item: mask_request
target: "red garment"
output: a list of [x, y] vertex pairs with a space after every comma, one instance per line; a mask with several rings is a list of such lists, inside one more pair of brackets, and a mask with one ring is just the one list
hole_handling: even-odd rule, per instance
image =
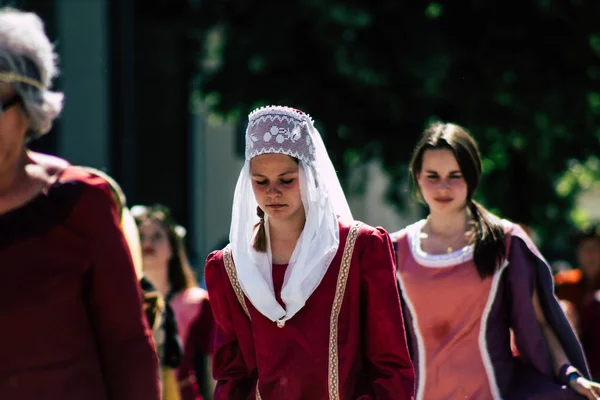
[[199, 354], [204, 355], [208, 355], [212, 353], [212, 348], [214, 337], [214, 322], [212, 309], [208, 297], [204, 297], [198, 306], [199, 311], [190, 325], [184, 348], [183, 358], [178, 369], [178, 379], [182, 388], [182, 400], [203, 400], [199, 393], [203, 392], [207, 389], [201, 386], [206, 383], [198, 379], [198, 374], [195, 370], [195, 362]]
[[596, 382], [600, 381], [600, 289], [584, 306], [584, 311], [581, 318], [582, 329], [581, 338], [582, 345], [584, 349], [592, 377]]
[[556, 294], [559, 299], [568, 301], [574, 305], [578, 314], [581, 315], [585, 301], [587, 295], [582, 273], [579, 269], [572, 269], [574, 270], [559, 271], [554, 277], [555, 288]]
[[600, 301], [597, 293], [600, 293], [600, 282], [593, 286], [593, 290], [589, 290], [591, 285], [586, 284], [585, 279], [580, 269], [572, 269], [574, 270], [562, 271], [554, 276], [556, 294], [559, 299], [568, 301], [573, 304], [577, 312], [579, 333], [580, 338], [588, 363], [592, 377], [596, 380], [600, 379]]
[[120, 221], [110, 187], [104, 180], [74, 167], [68, 167], [49, 189], [21, 207], [0, 215], [0, 256], [3, 278], [0, 282], [0, 319], [2, 326], [0, 341], [0, 399], [21, 400], [159, 400], [158, 362], [150, 332], [142, 310], [141, 294], [128, 247], [120, 228]]
[[[257, 311], [246, 297], [245, 301], [251, 316], [251, 322], [239, 303], [224, 266], [223, 251], [213, 252], [208, 258], [205, 272], [207, 285], [217, 327], [217, 335], [213, 360], [213, 374], [217, 382], [214, 400], [254, 399], [258, 376], [260, 397], [264, 400], [329, 399], [329, 373], [330, 349], [330, 331], [333, 302], [336, 292], [341, 261], [349, 227], [341, 224], [339, 249], [322, 281], [303, 308], [281, 328]], [[337, 345], [338, 357], [331, 360], [338, 364], [339, 399], [346, 400], [389, 399], [400, 400], [413, 398], [414, 389], [414, 372], [408, 352], [395, 276], [391, 242], [383, 228], [374, 228], [364, 225], [357, 238], [337, 323]], [[274, 265], [273, 279], [278, 301], [286, 266]]]
[[192, 323], [191, 323], [188, 335], [190, 336], [186, 342], [186, 346], [193, 350], [206, 354], [212, 354], [214, 334], [214, 320], [212, 308], [208, 297], [203, 299], [199, 306], [200, 310]]

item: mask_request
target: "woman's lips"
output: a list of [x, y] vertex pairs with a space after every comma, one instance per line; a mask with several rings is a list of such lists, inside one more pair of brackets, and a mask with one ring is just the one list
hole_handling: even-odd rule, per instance
[[450, 198], [444, 197], [442, 198], [435, 198], [433, 199], [437, 202], [444, 203], [448, 203], [452, 201], [454, 199]]

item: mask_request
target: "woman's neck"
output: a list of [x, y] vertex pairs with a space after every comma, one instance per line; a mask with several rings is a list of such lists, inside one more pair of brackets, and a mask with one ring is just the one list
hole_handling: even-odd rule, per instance
[[467, 231], [467, 225], [469, 220], [469, 216], [467, 210], [462, 210], [452, 214], [446, 214], [430, 213], [427, 219], [427, 227], [430, 233], [440, 236], [452, 236]]
[[168, 278], [168, 266], [158, 266], [148, 265], [147, 262], [144, 266], [144, 275], [150, 282], [163, 296], [167, 296], [171, 288]]
[[305, 219], [303, 215], [302, 218], [298, 218], [293, 220], [279, 220], [269, 219], [269, 232], [271, 240], [284, 241], [286, 242], [291, 241], [297, 241], [301, 234], [305, 224]]
[[22, 179], [27, 176], [27, 165], [32, 162], [27, 151], [24, 149], [17, 157], [9, 155], [7, 158], [6, 162], [7, 163], [0, 168], [0, 194], [7, 193], [15, 189], [22, 182], [26, 180]]
[[272, 260], [274, 264], [288, 264], [293, 252], [304, 227], [305, 221], [304, 214], [301, 219], [283, 221], [279, 220], [269, 220], [269, 231]]

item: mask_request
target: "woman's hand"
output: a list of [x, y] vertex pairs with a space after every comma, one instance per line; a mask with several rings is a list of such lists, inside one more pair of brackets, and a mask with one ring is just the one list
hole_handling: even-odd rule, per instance
[[582, 377], [579, 377], [569, 382], [569, 386], [575, 391], [579, 394], [590, 400], [596, 400], [600, 399], [600, 384], [586, 379]]

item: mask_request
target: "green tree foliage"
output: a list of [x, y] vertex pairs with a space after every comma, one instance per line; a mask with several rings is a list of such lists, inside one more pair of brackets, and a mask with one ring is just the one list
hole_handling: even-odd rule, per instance
[[406, 194], [395, 189], [407, 176], [406, 167], [412, 149], [425, 125], [434, 118], [458, 123], [469, 129], [479, 142], [484, 158], [485, 175], [479, 197], [487, 206], [504, 216], [537, 228], [547, 250], [569, 251], [566, 239], [577, 185], [557, 188], [572, 160], [584, 160], [600, 151], [600, 3], [596, 0], [530, 0], [514, 1], [492, 0], [443, 1], [311, 0], [201, 0], [191, 18], [201, 37], [202, 49], [198, 87], [217, 112], [243, 115], [255, 106], [273, 103], [291, 104], [315, 114], [335, 164], [343, 174], [349, 163], [378, 158], [393, 181], [389, 198], [401, 208]]

